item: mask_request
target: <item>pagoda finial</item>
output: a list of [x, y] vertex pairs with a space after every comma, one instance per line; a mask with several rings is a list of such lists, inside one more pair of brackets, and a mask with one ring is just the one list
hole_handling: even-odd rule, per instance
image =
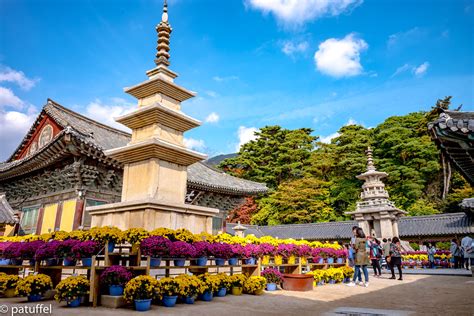
[[366, 153], [367, 155], [367, 170], [370, 171], [375, 171], [376, 169], [374, 165], [373, 160], [372, 150], [370, 146], [367, 149]]
[[155, 63], [158, 66], [162, 65], [166, 67], [170, 65], [169, 60], [170, 56], [169, 52], [170, 48], [169, 46], [170, 42], [170, 34], [172, 30], [168, 21], [168, 7], [167, 2], [168, 1], [164, 0], [162, 19], [160, 23], [156, 27], [158, 37], [157, 44], [158, 42]]

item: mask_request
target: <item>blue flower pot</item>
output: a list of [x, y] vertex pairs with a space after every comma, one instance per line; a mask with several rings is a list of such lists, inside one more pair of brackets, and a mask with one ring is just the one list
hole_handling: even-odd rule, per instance
[[30, 259], [29, 262], [30, 267], [31, 266], [35, 266], [36, 262], [36, 260], [34, 259]]
[[317, 286], [321, 286], [325, 284], [324, 283], [320, 281], [321, 282], [317, 282]]
[[174, 266], [176, 266], [181, 267], [185, 265], [185, 261], [187, 260], [183, 259], [174, 259]]
[[335, 261], [339, 264], [345, 263], [344, 262], [344, 258], [337, 258], [337, 261]]
[[13, 265], [17, 266], [22, 265], [23, 261], [23, 259], [10, 259], [11, 265]]
[[151, 306], [151, 299], [145, 299], [141, 300], [134, 300], [135, 310], [138, 311], [146, 311], [150, 310]]
[[273, 283], [267, 283], [266, 286], [266, 290], [269, 291], [276, 291], [277, 289], [277, 284]]
[[222, 297], [226, 296], [226, 288], [224, 287], [222, 288], [221, 288], [216, 292], [216, 296], [218, 297]]
[[199, 266], [206, 266], [208, 260], [207, 257], [201, 257], [196, 260], [196, 265]]
[[335, 284], [336, 282], [336, 281], [331, 279], [330, 281], [329, 279], [329, 284]]
[[225, 259], [217, 258], [215, 258], [215, 263], [217, 266], [221, 266], [225, 265]]
[[115, 247], [115, 242], [110, 242], [109, 240], [108, 245], [108, 252], [110, 253], [114, 251]]
[[64, 266], [75, 266], [76, 264], [76, 260], [71, 258], [64, 258], [64, 261], [63, 262]]
[[245, 264], [251, 265], [255, 265], [256, 263], [256, 259], [252, 257], [250, 258], [245, 259]]
[[110, 285], [109, 288], [109, 294], [112, 296], [122, 296], [124, 292], [124, 286], [122, 285]]
[[10, 259], [0, 259], [0, 265], [2, 266], [11, 264], [10, 263]]
[[89, 267], [92, 265], [92, 258], [81, 258], [82, 264], [82, 266]]
[[48, 266], [57, 266], [58, 264], [58, 259], [52, 258], [48, 259], [45, 260], [45, 265]]
[[178, 296], [163, 296], [163, 305], [166, 307], [174, 307], [177, 301]]
[[34, 294], [32, 295], [28, 295], [27, 298], [28, 302], [36, 302], [41, 301], [42, 297], [42, 295], [40, 294]]
[[159, 267], [161, 263], [161, 258], [155, 257], [151, 257], [150, 260], [150, 267]]
[[238, 258], [232, 258], [228, 259], [229, 266], [230, 265], [237, 265], [238, 261]]
[[81, 298], [79, 297], [73, 300], [68, 300], [67, 302], [67, 306], [70, 307], [79, 307], [81, 303]]
[[184, 302], [187, 304], [194, 304], [195, 298], [194, 296], [188, 296], [184, 298]]
[[212, 301], [213, 295], [214, 294], [210, 291], [208, 291], [204, 292], [204, 293], [200, 295], [200, 299], [203, 301]]
[[318, 262], [320, 264], [324, 264], [324, 258], [320, 258]]
[[333, 264], [334, 262], [334, 258], [327, 258], [327, 263], [329, 264]]

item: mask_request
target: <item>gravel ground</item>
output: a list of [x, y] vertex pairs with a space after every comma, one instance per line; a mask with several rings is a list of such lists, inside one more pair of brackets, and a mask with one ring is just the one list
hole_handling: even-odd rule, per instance
[[[404, 281], [390, 280], [386, 278], [372, 278], [369, 287], [348, 287], [344, 285], [328, 285], [316, 288], [310, 292], [297, 292], [279, 291], [267, 293], [261, 296], [252, 296], [248, 295], [236, 296], [231, 295], [221, 298], [216, 298], [211, 302], [203, 302], [199, 301], [194, 305], [179, 304], [172, 308], [166, 308], [162, 306], [153, 306], [151, 311], [144, 313], [136, 312], [131, 309], [115, 309], [83, 307], [77, 308], [64, 308], [64, 303], [58, 304], [52, 301], [41, 302], [46, 305], [52, 304], [53, 315], [85, 315], [90, 316], [97, 315], [108, 316], [131, 315], [201, 315], [205, 316], [218, 315], [253, 315], [369, 315], [474, 315], [474, 279], [469, 277], [445, 276], [406, 275]], [[13, 299], [0, 299], [0, 312], [2, 312], [2, 305], [24, 305], [24, 299], [20, 298]], [[11, 315], [11, 307], [10, 310], [4, 315]]]

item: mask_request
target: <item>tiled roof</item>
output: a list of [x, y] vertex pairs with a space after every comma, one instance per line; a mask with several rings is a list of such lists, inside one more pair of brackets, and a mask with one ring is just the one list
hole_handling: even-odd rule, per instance
[[[474, 233], [474, 221], [472, 217], [464, 213], [449, 213], [424, 216], [412, 216], [402, 217], [399, 222], [399, 234], [401, 238], [417, 236], [433, 236], [456, 235], [470, 234]], [[259, 237], [267, 235], [283, 239], [287, 238], [313, 240], [333, 240], [350, 239], [352, 235], [351, 231], [353, 226], [357, 225], [357, 221], [342, 221], [336, 222], [301, 224], [266, 226], [244, 225], [249, 228], [245, 232], [246, 235], [253, 234]], [[227, 230], [230, 234], [234, 234], [233, 228], [236, 224], [227, 223]]]
[[8, 224], [12, 225], [16, 223], [16, 220], [14, 216], [14, 212], [13, 210], [7, 201], [5, 196], [4, 194], [0, 194], [0, 224]]
[[[50, 145], [55, 143], [58, 139], [66, 134], [69, 134], [91, 147], [103, 158], [103, 151], [114, 148], [124, 146], [130, 141], [131, 136], [129, 133], [116, 129], [95, 121], [68, 109], [51, 100], [48, 100], [37, 120], [25, 137], [22, 144], [27, 142], [33, 131], [37, 123], [46, 114], [53, 118], [55, 122], [65, 129], [65, 130], [52, 139], [49, 144], [37, 151], [34, 155], [25, 157], [18, 160], [13, 160], [15, 154], [11, 157], [9, 162], [0, 163], [0, 172], [4, 172], [25, 164], [32, 164], [32, 160], [41, 155]], [[255, 182], [237, 178], [224, 173], [221, 171], [207, 166], [199, 162], [188, 167], [188, 186], [192, 188], [234, 195], [247, 195], [263, 193], [268, 190], [265, 184]], [[20, 146], [15, 152], [22, 147]]]

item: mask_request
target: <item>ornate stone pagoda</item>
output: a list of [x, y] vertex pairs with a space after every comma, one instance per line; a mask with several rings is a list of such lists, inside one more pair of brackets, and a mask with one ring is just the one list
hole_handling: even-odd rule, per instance
[[199, 121], [188, 116], [181, 112], [181, 102], [194, 97], [194, 93], [174, 83], [177, 74], [169, 69], [169, 39], [172, 30], [168, 21], [167, 5], [165, 0], [161, 22], [157, 25], [158, 43], [154, 69], [147, 71], [148, 80], [129, 88], [124, 88], [126, 92], [138, 99], [138, 108], [130, 113], [117, 118], [116, 120], [133, 130], [131, 141], [125, 146], [105, 151], [107, 156], [124, 164], [124, 171], [121, 202], [87, 208], [92, 217], [92, 226], [101, 226], [112, 225], [124, 229], [135, 227], [153, 229], [158, 227], [177, 228], [186, 228], [193, 232], [212, 232], [212, 217], [219, 213], [219, 209], [185, 204], [187, 176], [187, 166], [205, 159], [205, 155], [186, 148], [183, 141], [184, 132], [200, 125]]
[[358, 224], [366, 233], [379, 238], [387, 238], [399, 235], [398, 226], [398, 221], [406, 212], [397, 208], [389, 199], [389, 195], [382, 180], [388, 176], [388, 173], [377, 171], [374, 165], [373, 160], [372, 151], [370, 147], [366, 150], [367, 156], [367, 171], [357, 176], [358, 179], [366, 181], [362, 186], [361, 201], [357, 205], [356, 210], [352, 212], [346, 212], [346, 214], [351, 215]]

